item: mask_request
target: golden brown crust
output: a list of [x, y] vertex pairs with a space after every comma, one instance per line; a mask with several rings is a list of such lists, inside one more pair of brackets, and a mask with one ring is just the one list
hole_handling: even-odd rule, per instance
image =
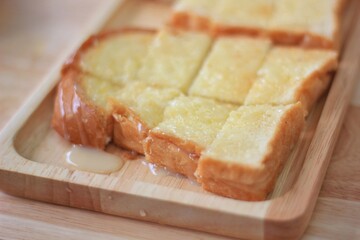
[[241, 34], [249, 36], [259, 36], [264, 35], [263, 30], [259, 29], [241, 26], [236, 27], [232, 26], [225, 26], [214, 23], [212, 20], [206, 17], [197, 15], [197, 14], [189, 12], [184, 12], [180, 11], [178, 12], [174, 12], [168, 23], [168, 25], [176, 29], [190, 30], [197, 31], [206, 32], [211, 35], [214, 36], [233, 35], [237, 35]]
[[[115, 35], [127, 33], [142, 32], [154, 33], [157, 30], [138, 28], [125, 28], [116, 30], [105, 32], [89, 37], [74, 54], [67, 60], [63, 66], [61, 74], [61, 80], [58, 86], [54, 107], [54, 112], [52, 120], [52, 126], [59, 134], [72, 143], [104, 149], [107, 143], [112, 139], [113, 133], [113, 118], [109, 112], [97, 106], [87, 97], [79, 83], [82, 74], [86, 74], [81, 69], [79, 64], [84, 53], [90, 48], [95, 46], [98, 42]], [[119, 142], [119, 135], [117, 135], [117, 142]], [[117, 132], [120, 127], [116, 126]]]
[[332, 73], [337, 67], [338, 61], [337, 63], [337, 58], [333, 58], [328, 62], [320, 69], [309, 76], [304, 82], [301, 87], [295, 93], [295, 98], [302, 103], [304, 111], [305, 116], [307, 116], [312, 107], [325, 91], [328, 87], [330, 85]]
[[114, 107], [114, 111], [112, 115], [114, 119], [114, 133], [113, 140], [116, 145], [130, 150], [134, 150], [139, 153], [144, 154], [143, 143], [148, 134], [149, 130], [146, 124], [141, 121], [141, 120], [135, 113], [125, 106], [118, 105]]
[[301, 104], [297, 104], [296, 107], [288, 111], [282, 119], [270, 143], [267, 154], [263, 157], [261, 166], [253, 167], [249, 165], [236, 164], [223, 162], [219, 160], [204, 157], [200, 159], [197, 171], [198, 181], [202, 184], [203, 188], [209, 191], [224, 196], [244, 200], [264, 200], [268, 194], [273, 190], [275, 182], [286, 160], [289, 156], [293, 147], [296, 143], [302, 130], [304, 123]]
[[199, 16], [195, 14], [189, 12], [185, 12], [179, 11], [178, 12], [174, 12], [168, 23], [169, 26], [176, 28], [186, 30], [192, 30], [196, 31], [207, 32], [211, 34], [214, 32], [213, 29], [214, 28], [213, 24], [211, 20], [205, 17]]
[[272, 40], [274, 44], [283, 45], [298, 46], [306, 48], [338, 49], [340, 40], [339, 25], [342, 14], [346, 1], [339, 1], [338, 5], [335, 9], [334, 15], [336, 24], [333, 35], [333, 40], [310, 32], [302, 32], [300, 33], [283, 30], [279, 30], [263, 29], [254, 27], [238, 26], [228, 26], [219, 24], [214, 22], [208, 17], [200, 16], [194, 13], [190, 12], [179, 11], [173, 13], [168, 24], [173, 27], [188, 30], [200, 31], [207, 32], [211, 35], [216, 36], [239, 35], [267, 37]]
[[251, 37], [267, 37], [266, 34], [266, 33], [263, 29], [259, 29], [248, 27], [240, 26], [236, 27], [232, 26], [228, 26], [214, 25], [212, 29], [212, 34], [216, 36], [230, 36], [243, 35]]
[[313, 78], [308, 78], [304, 83], [301, 88], [298, 89], [295, 94], [295, 99], [297, 99], [302, 103], [304, 111], [304, 116], [307, 116], [316, 102], [321, 96], [323, 94], [330, 84], [331, 80], [331, 76], [330, 74], [326, 74], [326, 75]]
[[66, 139], [72, 143], [104, 149], [106, 145], [111, 139], [113, 130], [113, 125], [111, 115], [104, 110], [96, 106], [87, 98], [82, 90], [78, 85], [78, 81], [80, 81], [80, 72], [73, 70], [68, 70], [63, 76], [59, 84], [54, 107], [54, 112], [52, 120], [52, 125], [55, 130]]
[[333, 13], [335, 25], [331, 38], [329, 38], [305, 31], [300, 33], [293, 32], [282, 30], [270, 30], [268, 34], [275, 44], [290, 45], [294, 45], [301, 46], [307, 48], [315, 48], [334, 49], [338, 49], [340, 45], [340, 28], [341, 20], [347, 1], [348, 0], [339, 0], [336, 5]]
[[161, 133], [150, 131], [149, 135], [144, 144], [145, 156], [148, 161], [167, 168], [172, 171], [180, 173], [192, 179], [195, 179], [194, 173], [197, 167], [199, 157], [203, 148], [194, 143], [190, 141], [183, 140], [176, 137]]
[[300, 33], [278, 30], [269, 30], [271, 31], [267, 32], [268, 37], [272, 40], [274, 44], [283, 45], [298, 46], [306, 48], [314, 48], [333, 49], [337, 48], [338, 42], [337, 44], [337, 40], [331, 40], [322, 36], [314, 34], [315, 33], [305, 32]]

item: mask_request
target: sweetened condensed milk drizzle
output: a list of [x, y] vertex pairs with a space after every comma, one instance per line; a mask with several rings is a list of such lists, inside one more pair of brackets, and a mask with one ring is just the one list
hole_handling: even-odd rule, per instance
[[117, 156], [97, 149], [75, 145], [71, 149], [65, 153], [65, 159], [67, 164], [72, 168], [78, 170], [91, 172], [103, 174], [109, 174], [113, 172], [119, 171], [124, 164], [124, 160]]

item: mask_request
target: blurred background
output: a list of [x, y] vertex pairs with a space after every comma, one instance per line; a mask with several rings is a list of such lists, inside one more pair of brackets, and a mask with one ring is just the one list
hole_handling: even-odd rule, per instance
[[0, 130], [11, 116], [41, 81], [44, 76], [56, 59], [56, 58], [79, 33], [79, 29], [94, 15], [101, 1], [91, 0], [33, 0], [29, 1], [23, 0], [0, 0], [0, 114]]

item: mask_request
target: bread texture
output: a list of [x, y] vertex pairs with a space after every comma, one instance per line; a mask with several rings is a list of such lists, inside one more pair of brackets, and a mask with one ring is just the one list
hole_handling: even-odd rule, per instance
[[309, 0], [300, 1], [294, 0], [215, 0], [211, 1], [199, 0], [181, 0], [175, 5], [173, 15], [169, 24], [177, 28], [205, 31], [209, 32], [214, 35], [233, 34], [244, 34], [254, 36], [268, 36], [277, 44], [283, 44], [319, 48], [337, 48], [339, 41], [339, 28], [342, 11], [345, 4], [345, 0], [321, 0], [317, 1]]
[[196, 173], [198, 180], [206, 190], [223, 196], [245, 200], [264, 200], [269, 192], [273, 189], [277, 176], [281, 170], [283, 164], [288, 157], [302, 130], [304, 123], [304, 119], [301, 104], [298, 103], [285, 106], [272, 106], [268, 105], [250, 106], [242, 106], [235, 111], [231, 112], [229, 117], [211, 145], [204, 151], [199, 160], [199, 164]]
[[148, 29], [128, 28], [102, 33], [90, 37], [79, 49], [67, 63], [65, 68], [75, 68], [83, 72], [105, 80], [120, 84], [125, 84], [133, 81], [136, 79], [136, 75], [144, 60], [144, 55], [146, 55], [151, 44], [156, 34], [155, 30]]
[[134, 82], [127, 85], [116, 93], [111, 100], [113, 108], [112, 116], [114, 117], [114, 138], [113, 140], [116, 145], [144, 154], [143, 145], [143, 141], [148, 135], [149, 130], [155, 127], [162, 121], [164, 109], [171, 100], [183, 94], [180, 91], [172, 88], [157, 88], [149, 86], [143, 82]]
[[231, 110], [233, 110], [235, 106], [219, 103], [213, 100], [194, 97], [180, 96], [169, 103], [165, 109], [163, 121], [158, 124], [158, 126], [151, 130], [145, 144], [145, 155], [147, 160], [158, 165], [164, 166], [173, 171], [178, 172], [194, 179], [194, 174], [201, 151], [211, 144], [217, 133], [221, 128]]
[[284, 105], [294, 103], [300, 101], [304, 107], [305, 115], [309, 112], [312, 106], [329, 85], [331, 73], [337, 68], [337, 55], [335, 51], [329, 50], [324, 50], [304, 49], [293, 47], [275, 47], [268, 54], [263, 65], [258, 72], [257, 78], [250, 90], [246, 98], [245, 105], [271, 104], [276, 105]]
[[195, 79], [189, 91], [189, 95], [211, 98], [221, 101], [236, 104], [243, 104], [249, 90], [256, 78], [257, 71], [261, 66], [267, 53], [270, 49], [272, 43], [267, 39], [258, 39], [243, 37], [228, 36], [219, 38], [214, 42], [212, 49], [205, 61], [199, 73]]
[[337, 48], [339, 43], [339, 38], [340, 18], [345, 0], [319, 0], [315, 1], [311, 0], [304, 0], [300, 1], [294, 0], [276, 0], [274, 3], [274, 12], [269, 25], [270, 36], [277, 43], [283, 44], [302, 45], [310, 47], [331, 48]]
[[206, 34], [202, 33], [190, 32], [178, 30], [171, 30], [164, 27], [157, 35], [149, 49], [149, 53], [146, 57], [143, 65], [138, 74], [138, 79], [146, 82], [154, 86], [161, 87], [167, 87], [176, 88], [186, 93], [204, 59], [212, 43], [212, 38]]

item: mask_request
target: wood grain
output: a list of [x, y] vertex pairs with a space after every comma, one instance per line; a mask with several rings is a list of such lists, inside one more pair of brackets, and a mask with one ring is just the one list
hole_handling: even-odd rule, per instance
[[[77, 239], [82, 239], [76, 234], [97, 238], [112, 239], [120, 235], [127, 238], [142, 238], [157, 239], [162, 238], [177, 239], [183, 236], [190, 238], [216, 238], [218, 237], [205, 234], [163, 226], [108, 216], [96, 213], [38, 203], [23, 199], [19, 199], [1, 194], [0, 212], [5, 214], [0, 217], [0, 227], [7, 230], [0, 233], [5, 235], [0, 238], [12, 238], [11, 234], [17, 238], [26, 237], [28, 233], [32, 233], [35, 239], [60, 237], [63, 231], [68, 230], [72, 238]], [[350, 210], [359, 206], [352, 201], [333, 201], [333, 199], [341, 199], [340, 194], [336, 196], [326, 197], [324, 202], [322, 197], [319, 200], [319, 205], [324, 207], [317, 208], [314, 217], [315, 224], [311, 223], [309, 229], [310, 235], [304, 235], [311, 237], [320, 236], [334, 238], [340, 236], [351, 237], [355, 237], [359, 234], [353, 226], [357, 226], [358, 222], [358, 212]], [[171, 178], [166, 178], [150, 184], [138, 184], [137, 189], [153, 191], [152, 185], [178, 187], [183, 187]], [[330, 227], [337, 219], [344, 223], [339, 227], [339, 231]], [[356, 190], [359, 190], [355, 181], [354, 187], [352, 192], [348, 192], [348, 196], [358, 196]], [[357, 161], [353, 159], [351, 154], [348, 158], [353, 160], [351, 169], [356, 171]], [[196, 186], [189, 185], [189, 192], [196, 192]], [[24, 224], [26, 227], [16, 230], [16, 224]], [[53, 193], [60, 202], [62, 193]], [[28, 179], [28, 185], [40, 183], [29, 179]], [[32, 228], [38, 229], [39, 233], [31, 232]], [[54, 221], [49, 221], [53, 216], [57, 216]], [[30, 147], [30, 150], [23, 150], [31, 152], [35, 149]], [[101, 206], [90, 206], [93, 208], [101, 208]], [[41, 154], [36, 151], [30, 154]], [[333, 192], [338, 190], [331, 187]], [[146, 235], [148, 230], [151, 236]], [[63, 226], [63, 222], [69, 223]], [[138, 229], [144, 229], [144, 231], [138, 231]], [[343, 173], [343, 177], [348, 174]], [[340, 214], [344, 210], [344, 215]], [[153, 177], [149, 174], [148, 178]], [[91, 193], [96, 194], [95, 190]], [[96, 231], [92, 230], [96, 227]]]

